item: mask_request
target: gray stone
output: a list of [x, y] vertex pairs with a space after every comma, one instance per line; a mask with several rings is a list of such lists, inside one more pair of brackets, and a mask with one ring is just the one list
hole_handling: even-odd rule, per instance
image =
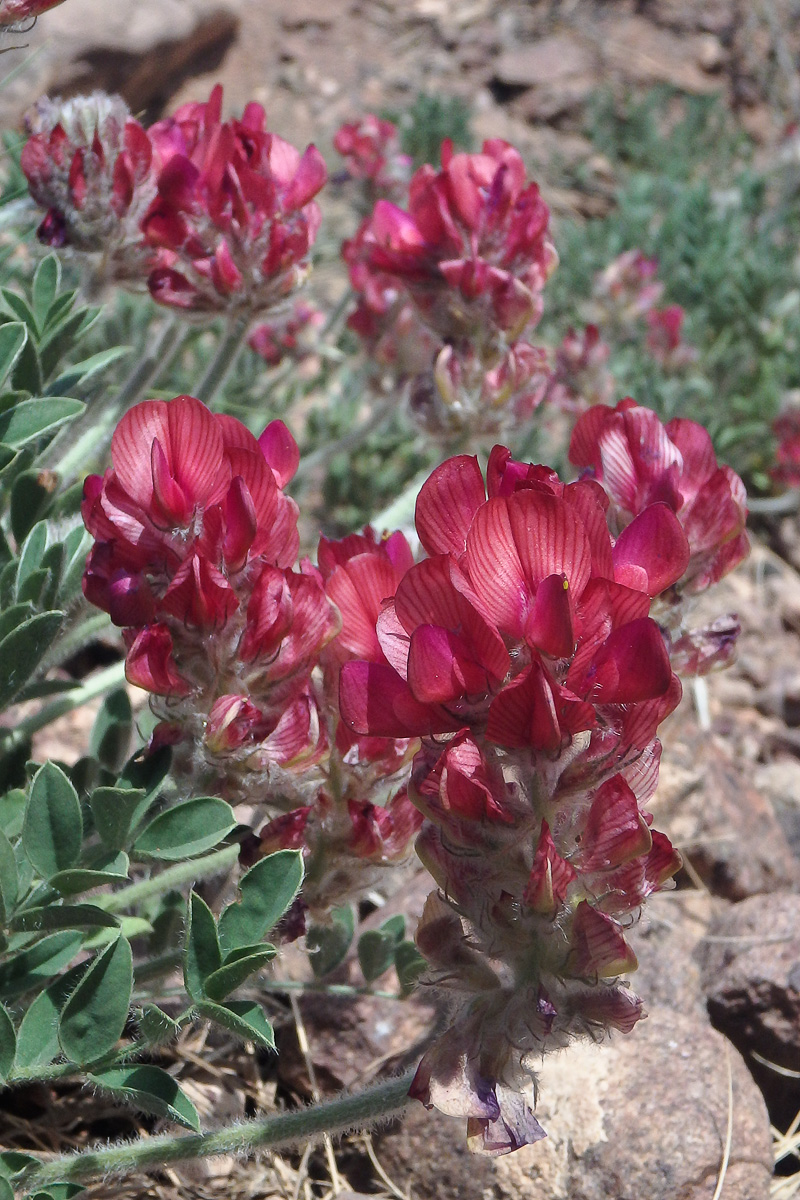
[[800, 896], [792, 892], [765, 896], [755, 896], [729, 908], [714, 919], [698, 951], [710, 1019], [748, 1058], [749, 1064], [766, 1097], [774, 1122], [785, 1129], [800, 1106], [800, 1079], [793, 1073], [800, 1072]]

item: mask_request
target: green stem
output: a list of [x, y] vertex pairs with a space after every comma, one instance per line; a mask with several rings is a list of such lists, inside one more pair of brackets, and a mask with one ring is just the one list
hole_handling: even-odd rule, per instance
[[329, 461], [334, 455], [353, 449], [363, 443], [370, 435], [378, 430], [391, 418], [397, 403], [393, 400], [377, 407], [366, 420], [337, 439], [321, 446], [312, 453], [301, 457], [298, 470], [292, 481], [294, 485], [306, 478], [319, 463]]
[[86, 682], [49, 703], [36, 713], [20, 721], [11, 733], [12, 741], [19, 741], [36, 733], [58, 718], [80, 707], [87, 702], [123, 684], [125, 680], [125, 662], [121, 661], [113, 664], [89, 678]]
[[104, 612], [94, 612], [84, 620], [75, 623], [59, 636], [43, 660], [43, 668], [49, 669], [60, 665], [99, 635], [114, 630], [109, 616]]
[[175, 316], [164, 323], [159, 333], [142, 352], [134, 368], [110, 404], [103, 390], [89, 403], [80, 419], [72, 423], [51, 442], [39, 460], [39, 465], [52, 466], [63, 482], [80, 472], [103, 445], [108, 441], [120, 417], [139, 400], [158, 374], [168, 366], [178, 352], [186, 330], [185, 324]]
[[213, 1133], [178, 1136], [163, 1135], [126, 1143], [103, 1149], [58, 1157], [48, 1162], [29, 1166], [14, 1181], [20, 1192], [35, 1193], [57, 1182], [77, 1182], [110, 1175], [120, 1175], [187, 1160], [266, 1149], [275, 1150], [306, 1143], [315, 1137], [340, 1134], [354, 1128], [360, 1128], [400, 1112], [410, 1104], [408, 1093], [414, 1072], [408, 1072], [402, 1076], [378, 1084], [356, 1095], [344, 1096], [300, 1110], [238, 1123]]
[[241, 316], [231, 321], [196, 390], [196, 397], [210, 406], [225, 382], [233, 366], [244, 343], [250, 323], [250, 316]]
[[118, 912], [144, 900], [198, 879], [221, 873], [236, 863], [239, 853], [239, 844], [232, 844], [204, 857], [179, 863], [149, 878], [130, 885], [115, 893], [94, 898], [93, 903], [110, 913]]

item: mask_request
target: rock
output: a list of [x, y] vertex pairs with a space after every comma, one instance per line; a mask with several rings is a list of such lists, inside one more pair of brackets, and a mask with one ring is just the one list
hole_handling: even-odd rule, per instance
[[606, 69], [633, 83], [649, 86], [660, 83], [667, 83], [690, 93], [703, 94], [719, 90], [720, 83], [711, 78], [700, 66], [705, 40], [702, 35], [675, 34], [652, 24], [643, 16], [630, 16], [603, 21], [598, 30], [598, 44]]
[[379, 1138], [378, 1156], [390, 1176], [420, 1200], [458, 1200], [492, 1196], [492, 1200], [519, 1200], [529, 1197], [563, 1200], [712, 1200], [724, 1155], [728, 1118], [728, 1057], [733, 1075], [732, 1149], [723, 1190], [724, 1200], [768, 1200], [772, 1170], [771, 1138], [764, 1102], [737, 1052], [700, 1016], [657, 1007], [630, 1035], [600, 1046], [586, 1041], [547, 1059], [541, 1071], [537, 1115], [548, 1132], [546, 1140], [490, 1162], [465, 1153], [463, 1122], [412, 1109], [403, 1127]]
[[685, 706], [676, 715], [679, 725], [667, 725], [659, 788], [651, 805], [656, 826], [664, 829], [689, 862], [689, 873], [698, 876], [712, 893], [734, 901], [762, 892], [772, 892], [792, 887], [799, 877], [798, 864], [769, 802], [754, 786], [752, 764], [734, 759], [732, 747], [719, 737], [698, 729]]
[[134, 112], [157, 116], [186, 77], [216, 67], [237, 35], [239, 0], [162, 0], [157, 4], [140, 3], [130, 6], [109, 3], [105, 0], [70, 0], [70, 4], [53, 10], [40, 20], [28, 36], [29, 50], [24, 67], [2, 99], [2, 116], [15, 122], [42, 92], [67, 96], [97, 89], [121, 93]]
[[728, 1119], [728, 1088], [726, 1059], [729, 1054], [733, 1080], [732, 1152], [725, 1177], [725, 1200], [760, 1200], [769, 1196], [772, 1167], [771, 1139], [764, 1103], [738, 1054], [696, 1014], [682, 1014], [658, 1007], [630, 1035], [601, 1046], [582, 1043], [547, 1061], [541, 1075], [537, 1114], [549, 1135], [546, 1140], [497, 1162], [501, 1197], [547, 1196], [549, 1200], [671, 1200], [711, 1200], [722, 1165]]
[[732, 28], [736, 15], [734, 0], [706, 0], [702, 5], [698, 5], [695, 0], [646, 0], [639, 6], [646, 16], [658, 24], [674, 29], [680, 32], [698, 30], [721, 34]]
[[754, 777], [757, 788], [769, 801], [795, 856], [800, 858], [800, 760], [793, 756], [781, 755], [755, 768]]
[[630, 975], [630, 986], [642, 998], [646, 1012], [657, 1006], [664, 1006], [683, 1012], [706, 1013], [705, 994], [701, 983], [699, 966], [694, 956], [707, 927], [713, 902], [706, 892], [687, 890], [661, 893], [649, 899], [640, 922], [628, 932], [627, 938], [638, 958], [638, 969]]
[[[499, 57], [494, 65], [493, 76], [495, 87], [510, 93], [512, 112], [528, 121], [548, 121], [580, 106], [597, 86], [599, 79], [594, 68], [594, 55], [575, 38], [565, 35], [554, 35], [506, 52]], [[524, 89], [520, 95], [513, 96], [518, 89]]]
[[563, 82], [574, 76], [592, 72], [593, 62], [591, 53], [574, 38], [564, 35], [554, 35], [507, 52], [501, 55], [494, 65], [494, 75], [497, 81], [506, 86], [532, 88]]
[[[754, 896], [718, 915], [710, 924], [708, 934], [698, 951], [710, 1019], [748, 1058], [750, 1068], [763, 1091], [774, 1123], [785, 1129], [800, 1106], [800, 1079], [784, 1072], [800, 1072], [800, 894], [784, 893], [767, 896]], [[776, 1070], [760, 1060], [775, 1064]]]

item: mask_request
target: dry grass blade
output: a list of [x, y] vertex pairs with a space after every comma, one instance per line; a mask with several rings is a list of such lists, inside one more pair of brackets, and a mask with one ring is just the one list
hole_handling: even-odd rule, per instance
[[729, 1049], [726, 1044], [726, 1056], [728, 1083], [728, 1114], [726, 1139], [716, 1187], [711, 1200], [719, 1200], [721, 1195], [729, 1163], [733, 1133], [733, 1088], [732, 1067]]

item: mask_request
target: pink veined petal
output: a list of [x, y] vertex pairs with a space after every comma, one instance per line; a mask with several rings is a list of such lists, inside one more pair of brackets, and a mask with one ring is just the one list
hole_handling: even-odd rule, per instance
[[411, 634], [408, 662], [408, 683], [415, 698], [424, 703], [445, 703], [460, 696], [484, 693], [488, 687], [486, 672], [470, 656], [469, 648], [460, 637], [446, 629], [433, 625], [420, 625]]
[[537, 588], [544, 579], [555, 574], [565, 574], [576, 602], [590, 578], [592, 569], [591, 548], [582, 523], [574, 511], [563, 499], [540, 492], [526, 490], [511, 496], [507, 502], [511, 529], [526, 582], [531, 588]]
[[382, 652], [388, 662], [405, 681], [408, 673], [408, 660], [410, 645], [410, 636], [397, 616], [394, 601], [388, 601], [382, 609], [376, 622], [376, 635]]
[[413, 696], [406, 682], [387, 664], [354, 661], [343, 664], [340, 679], [340, 709], [344, 722], [357, 733], [388, 737], [402, 737], [458, 731], [462, 722], [453, 719], [434, 706], [419, 703]]
[[619, 866], [626, 862], [649, 852], [652, 842], [651, 833], [639, 810], [636, 795], [620, 774], [604, 782], [594, 794], [584, 830], [579, 863], [581, 871], [591, 872]]
[[560, 724], [552, 685], [539, 663], [535, 662], [510, 684], [501, 690], [491, 703], [487, 725], [487, 737], [495, 743], [515, 748], [530, 748], [546, 752], [554, 752], [560, 749], [565, 738]]
[[599, 444], [600, 435], [613, 416], [614, 410], [608, 405], [594, 405], [578, 419], [572, 432], [568, 455], [570, 463], [580, 468], [589, 468], [598, 473], [602, 471]]
[[651, 618], [643, 618], [629, 623], [614, 630], [597, 652], [587, 675], [592, 701], [599, 704], [628, 704], [661, 697], [668, 691], [673, 677], [663, 636], [657, 624]]
[[600, 978], [611, 978], [635, 969], [637, 965], [636, 955], [627, 943], [621, 926], [611, 918], [591, 907], [585, 900], [577, 906], [573, 922], [572, 937], [575, 954], [575, 970], [577, 974], [589, 976], [596, 975]]
[[650, 596], [656, 596], [681, 578], [689, 563], [690, 547], [682, 526], [672, 510], [664, 502], [647, 506], [623, 531], [613, 548], [614, 578], [623, 585], [636, 587], [644, 571], [645, 589]]
[[282, 196], [282, 208], [286, 211], [303, 208], [321, 189], [327, 180], [327, 169], [323, 156], [313, 144], [308, 146], [298, 164], [291, 181], [285, 189]]
[[566, 658], [574, 652], [575, 640], [568, 581], [564, 574], [553, 574], [544, 579], [537, 588], [534, 606], [526, 625], [526, 640], [545, 654], [555, 658]]
[[113, 435], [111, 450], [115, 473], [120, 484], [132, 499], [145, 510], [149, 508], [153, 495], [153, 476], [151, 462], [151, 447], [156, 438], [163, 447], [169, 443], [166, 401], [149, 400], [138, 404], [123, 415]]
[[372, 554], [362, 554], [349, 560], [346, 567], [335, 567], [325, 585], [327, 594], [340, 611], [342, 618], [342, 628], [337, 638], [337, 645], [356, 656], [376, 661], [381, 658], [381, 650], [376, 631], [376, 624], [384, 600], [392, 595], [395, 585], [395, 572], [390, 562]]
[[613, 1028], [624, 1034], [630, 1033], [643, 1014], [643, 1003], [641, 998], [627, 988], [617, 987], [592, 988], [575, 999], [575, 1006], [583, 1018], [591, 1023], [596, 1023], [606, 1029]]
[[689, 502], [702, 485], [717, 470], [717, 462], [712, 440], [707, 430], [696, 422], [686, 418], [673, 418], [665, 427], [667, 435], [672, 443], [678, 448], [683, 460], [683, 467], [679, 484], [684, 503]]
[[475, 515], [468, 534], [465, 564], [468, 577], [480, 600], [488, 617], [495, 622], [501, 631], [522, 638], [532, 599], [531, 591], [523, 570], [512, 529], [509, 513], [510, 498], [497, 497], [483, 503]]
[[268, 424], [258, 439], [258, 444], [267, 463], [275, 476], [278, 485], [282, 488], [293, 478], [299, 464], [299, 449], [293, 436], [283, 421], [276, 419]]
[[189, 499], [170, 473], [170, 467], [166, 453], [159, 439], [155, 437], [150, 448], [151, 468], [153, 494], [149, 514], [157, 526], [186, 525], [191, 517], [193, 509]]
[[415, 519], [417, 531], [423, 546], [429, 555], [453, 553], [457, 557], [463, 555], [470, 525], [476, 513], [485, 500], [485, 488], [482, 474], [476, 457], [460, 455], [447, 460], [433, 472], [421, 489], [417, 499]]
[[223, 545], [223, 553], [228, 569], [234, 572], [240, 570], [247, 560], [247, 555], [255, 538], [258, 526], [256, 511], [249, 489], [241, 476], [237, 474], [232, 481], [223, 505], [225, 529]]
[[194, 504], [201, 505], [220, 499], [226, 490], [229, 477], [224, 465], [222, 437], [214, 416], [202, 402], [190, 396], [180, 396], [167, 403], [167, 416], [170, 449], [168, 453], [174, 477]]
[[547, 822], [543, 820], [538, 844], [529, 878], [523, 894], [523, 903], [544, 915], [553, 916], [556, 908], [564, 902], [569, 884], [576, 878], [576, 870], [558, 854]]

